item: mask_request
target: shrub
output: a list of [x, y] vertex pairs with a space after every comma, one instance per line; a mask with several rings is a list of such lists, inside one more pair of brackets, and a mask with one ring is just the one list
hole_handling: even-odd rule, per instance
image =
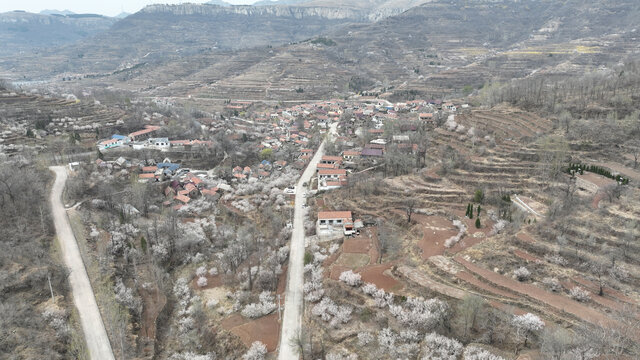
[[206, 287], [208, 282], [206, 277], [199, 277], [197, 281], [197, 286], [200, 287]]
[[518, 281], [525, 281], [529, 279], [531, 275], [531, 272], [525, 267], [520, 267], [513, 272]]
[[371, 333], [367, 332], [361, 332], [357, 334], [358, 340], [358, 344], [361, 346], [367, 345], [367, 344], [371, 343], [374, 339], [373, 335]]
[[548, 288], [550, 291], [555, 292], [559, 292], [562, 288], [561, 284], [560, 283], [557, 278], [545, 277], [542, 282], [544, 286]]
[[304, 264], [306, 265], [310, 263], [313, 259], [313, 255], [309, 252], [305, 252], [304, 257]]
[[590, 296], [588, 292], [580, 287], [576, 286], [570, 290], [570, 296], [575, 300], [581, 302], [586, 302], [590, 300]]
[[482, 202], [484, 199], [484, 194], [482, 190], [481, 189], [477, 189], [474, 194], [474, 202], [478, 203], [482, 203]]
[[206, 275], [207, 271], [205, 266], [202, 266], [198, 268], [197, 267], [196, 274], [198, 277], [202, 277]]

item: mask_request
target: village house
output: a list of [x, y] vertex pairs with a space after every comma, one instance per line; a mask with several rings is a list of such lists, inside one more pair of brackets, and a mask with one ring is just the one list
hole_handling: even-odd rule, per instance
[[345, 150], [343, 153], [343, 159], [347, 161], [353, 161], [360, 157], [361, 152], [356, 150]]
[[287, 161], [281, 160], [277, 160], [279, 161], [275, 161], [274, 164], [277, 170], [282, 170], [287, 165]]
[[316, 167], [316, 172], [317, 172], [322, 169], [334, 169], [338, 168], [336, 164], [332, 164], [319, 163]]
[[170, 143], [168, 138], [149, 138], [147, 141], [148, 147], [150, 147], [158, 150], [165, 151], [169, 150], [170, 147]]
[[446, 103], [442, 105], [443, 110], [452, 112], [456, 112], [457, 108], [453, 103]]
[[334, 165], [332, 164], [340, 163], [342, 160], [343, 159], [339, 156], [337, 156], [323, 155], [320, 162], [322, 164], [329, 164]]
[[347, 175], [345, 169], [319, 169], [318, 172], [318, 182], [336, 180], [340, 179], [340, 177], [345, 176]]
[[419, 119], [420, 121], [431, 122], [434, 120], [434, 114], [432, 113], [419, 113]]
[[160, 129], [160, 126], [146, 125], [143, 129], [129, 134], [128, 137], [131, 141], [139, 141], [143, 140], [147, 138], [154, 132]]
[[383, 151], [382, 149], [370, 148], [366, 148], [362, 150], [361, 155], [362, 158], [381, 158], [383, 155]]
[[112, 138], [112, 139], [101, 141], [98, 145], [98, 150], [101, 151], [119, 147], [124, 145], [124, 141], [121, 139]]
[[322, 211], [318, 213], [318, 218], [316, 226], [316, 234], [321, 237], [326, 236], [330, 236], [340, 234], [347, 235], [351, 235], [355, 233], [354, 225], [351, 211]]

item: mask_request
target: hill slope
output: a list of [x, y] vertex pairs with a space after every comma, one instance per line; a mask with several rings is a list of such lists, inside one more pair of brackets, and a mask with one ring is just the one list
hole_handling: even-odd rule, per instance
[[116, 23], [117, 19], [91, 14], [73, 14], [63, 15], [54, 13], [50, 14], [36, 14], [19, 11], [0, 13], [0, 57], [8, 56], [22, 52], [34, 50], [40, 48], [49, 48], [69, 44], [104, 31]]

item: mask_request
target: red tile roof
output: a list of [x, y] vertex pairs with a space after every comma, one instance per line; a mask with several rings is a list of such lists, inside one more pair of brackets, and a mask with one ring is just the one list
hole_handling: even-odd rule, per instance
[[352, 212], [350, 211], [320, 211], [322, 212], [318, 212], [318, 220], [337, 219], [342, 219], [351, 220], [352, 218]]
[[320, 169], [318, 172], [319, 175], [346, 175], [346, 170], [344, 169]]
[[317, 169], [335, 169], [335, 165], [333, 164], [328, 164], [318, 163], [317, 165]]
[[129, 137], [134, 137], [150, 133], [159, 129], [161, 128], [158, 126], [147, 125], [144, 129], [134, 132], [129, 134]]
[[337, 156], [323, 155], [321, 160], [324, 161], [339, 161], [343, 159], [339, 156]]
[[191, 200], [188, 196], [182, 195], [178, 195], [174, 197], [174, 199], [178, 200], [186, 204]]

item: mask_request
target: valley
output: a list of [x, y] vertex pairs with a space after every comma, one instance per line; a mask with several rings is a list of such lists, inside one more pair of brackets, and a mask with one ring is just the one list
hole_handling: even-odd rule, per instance
[[[151, 5], [121, 19], [93, 15], [0, 13], [0, 37], [8, 42], [0, 54], [0, 221], [6, 230], [0, 239], [1, 306], [10, 316], [0, 319], [0, 356], [99, 359], [104, 354], [117, 358], [188, 360], [243, 359], [516, 359], [521, 360], [634, 359], [640, 356], [640, 264], [637, 260], [640, 234], [640, 65], [636, 23], [640, 8], [632, 1], [558, 1], [366, 0], [349, 2], [317, 1], [270, 1], [240, 6], [217, 1], [206, 4]], [[23, 35], [3, 25], [22, 17]], [[93, 299], [95, 306], [85, 306], [81, 299]], [[87, 318], [101, 331], [91, 331]]]

